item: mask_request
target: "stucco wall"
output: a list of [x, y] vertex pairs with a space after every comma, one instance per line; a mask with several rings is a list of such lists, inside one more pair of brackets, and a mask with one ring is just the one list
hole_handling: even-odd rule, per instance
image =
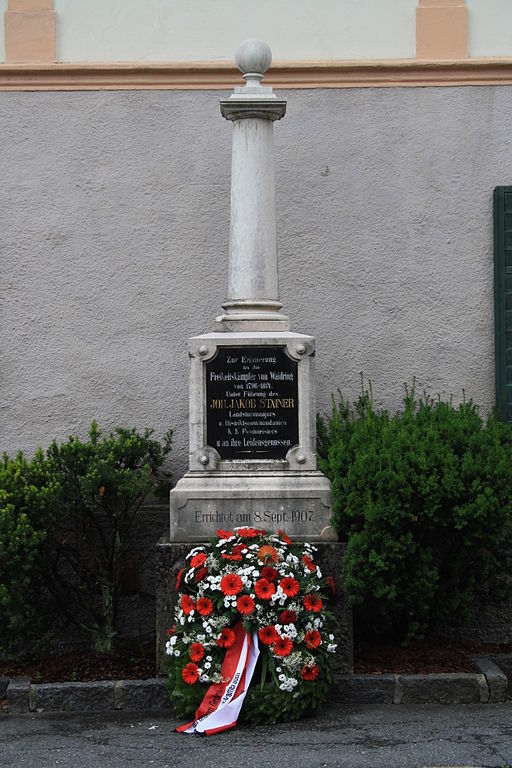
[[[0, 274], [0, 449], [33, 451], [36, 446], [75, 432], [84, 434], [93, 416], [105, 427], [153, 425], [160, 435], [171, 425], [176, 431], [173, 465], [177, 477], [186, 470], [188, 383], [187, 337], [208, 329], [226, 295], [231, 125], [221, 118], [218, 105], [222, 92], [138, 92], [0, 93]], [[493, 405], [492, 188], [512, 181], [512, 88], [468, 88], [290, 91], [288, 113], [275, 130], [281, 300], [294, 329], [317, 336], [318, 406], [324, 410], [337, 386], [349, 397], [357, 396], [360, 371], [372, 379], [377, 402], [395, 407], [402, 397], [402, 383], [414, 377], [432, 393], [460, 395], [463, 387], [486, 411]]]
[[[97, 62], [102, 61], [158, 61], [231, 60], [236, 46], [246, 37], [261, 37], [269, 42], [276, 60], [415, 58], [415, 14], [419, 0], [321, 0], [260, 0], [252, 5], [233, 0], [132, 0], [53, 0], [57, 18], [57, 61]], [[466, 0], [469, 22], [468, 56], [512, 56], [512, 5], [509, 0]], [[4, 60], [3, 14], [7, 9], [7, 0], [0, 0], [0, 62]]]
[[240, 41], [248, 37], [260, 37], [268, 42], [276, 59], [329, 59], [414, 57], [414, 33], [416, 0], [324, 0], [260, 0], [253, 4], [230, 0], [142, 0], [90, 0], [84, 3], [73, 0], [53, 0], [58, 19], [57, 34], [57, 54], [60, 61], [87, 61], [146, 60], [151, 61], [230, 60]]

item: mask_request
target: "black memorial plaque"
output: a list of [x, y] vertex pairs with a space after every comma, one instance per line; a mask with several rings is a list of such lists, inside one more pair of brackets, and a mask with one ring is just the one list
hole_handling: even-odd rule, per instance
[[284, 459], [288, 450], [299, 443], [298, 414], [298, 395], [297, 362], [291, 359], [282, 346], [269, 347], [219, 347], [215, 358], [206, 363], [207, 443], [218, 451], [222, 459]]

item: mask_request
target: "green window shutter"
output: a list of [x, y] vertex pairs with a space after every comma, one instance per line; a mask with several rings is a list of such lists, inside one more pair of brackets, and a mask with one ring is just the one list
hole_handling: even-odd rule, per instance
[[505, 421], [512, 423], [512, 187], [496, 187], [494, 191], [494, 300], [495, 322], [495, 356], [496, 378], [496, 405], [503, 415]]

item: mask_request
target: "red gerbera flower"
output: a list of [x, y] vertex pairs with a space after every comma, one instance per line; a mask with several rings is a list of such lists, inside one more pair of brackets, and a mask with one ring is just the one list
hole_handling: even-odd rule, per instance
[[233, 531], [229, 530], [230, 531], [226, 531], [223, 529], [218, 529], [216, 532], [219, 539], [222, 540], [231, 538], [234, 534]]
[[281, 538], [284, 543], [288, 545], [291, 545], [291, 541], [290, 539], [285, 532], [281, 529], [280, 528], [277, 532], [278, 534]]
[[279, 638], [279, 636], [273, 625], [261, 628], [258, 632], [258, 635], [261, 641], [266, 645], [271, 645], [275, 643]]
[[219, 637], [216, 641], [219, 647], [227, 649], [233, 645], [235, 641], [235, 634], [232, 630], [228, 628], [224, 628], [221, 633]]
[[334, 579], [332, 575], [328, 575], [325, 580], [326, 583], [330, 588], [334, 596], [336, 593], [336, 588]]
[[198, 666], [194, 663], [190, 662], [184, 667], [182, 671], [182, 675], [183, 679], [187, 684], [192, 685], [196, 683], [198, 679]]
[[213, 604], [211, 600], [207, 597], [202, 597], [197, 600], [196, 606], [198, 613], [202, 616], [208, 616], [212, 613], [213, 609]]
[[292, 624], [296, 623], [297, 616], [295, 612], [288, 610], [284, 610], [280, 616], [280, 620], [283, 625]]
[[309, 571], [312, 572], [316, 571], [316, 567], [313, 561], [308, 555], [304, 554], [302, 556], [302, 560], [306, 566]]
[[261, 569], [261, 577], [266, 579], [270, 581], [274, 581], [276, 580], [278, 576], [278, 572], [273, 568], [269, 566], [267, 566]]
[[292, 577], [286, 577], [281, 580], [279, 585], [287, 597], [293, 597], [298, 594], [299, 590], [299, 584], [297, 580]]
[[206, 555], [204, 552], [200, 552], [193, 557], [192, 558], [190, 564], [192, 568], [196, 568], [200, 567], [205, 563], [206, 559]]
[[313, 664], [312, 666], [307, 665], [304, 667], [301, 673], [302, 678], [307, 681], [314, 681], [317, 677], [319, 673], [319, 670], [317, 666]]
[[185, 614], [185, 615], [189, 615], [195, 608], [194, 602], [188, 595], [184, 594], [181, 599], [181, 607]]
[[322, 610], [323, 605], [322, 600], [318, 595], [310, 593], [306, 595], [303, 602], [305, 607], [308, 611], [319, 612]]
[[171, 636], [175, 633], [176, 626], [175, 624], [170, 628], [168, 629], [167, 633], [170, 637]]
[[237, 533], [239, 537], [244, 538], [256, 538], [258, 534], [256, 530], [253, 528], [242, 527], [237, 530]]
[[237, 601], [237, 608], [240, 613], [244, 615], [249, 615], [255, 609], [255, 604], [253, 600], [250, 596], [246, 595], [241, 595]]
[[262, 600], [270, 600], [272, 595], [276, 592], [275, 587], [273, 583], [264, 578], [260, 578], [254, 585], [254, 590], [258, 598]]
[[243, 559], [241, 554], [234, 555], [226, 553], [222, 553], [222, 558], [229, 561], [240, 561]]
[[243, 589], [243, 584], [241, 578], [237, 574], [231, 573], [227, 573], [221, 580], [220, 586], [223, 594], [227, 596], [236, 595]]
[[200, 662], [204, 656], [205, 650], [203, 646], [200, 642], [196, 642], [191, 645], [189, 650], [190, 652], [190, 657], [193, 662]]
[[246, 545], [242, 543], [241, 543], [234, 545], [232, 552], [233, 555], [240, 555], [247, 551], [247, 549], [248, 549]]
[[311, 649], [320, 647], [321, 641], [321, 633], [317, 630], [313, 630], [306, 633], [304, 640], [307, 647]]
[[182, 576], [183, 573], [185, 569], [183, 567], [179, 572], [177, 577], [176, 584], [176, 591], [178, 591]]
[[204, 579], [208, 574], [208, 569], [205, 567], [201, 567], [203, 568], [198, 568], [195, 573], [195, 579], [196, 583], [198, 583]]
[[289, 655], [293, 649], [293, 643], [289, 638], [285, 637], [280, 637], [273, 643], [273, 649], [276, 656], [285, 657]]

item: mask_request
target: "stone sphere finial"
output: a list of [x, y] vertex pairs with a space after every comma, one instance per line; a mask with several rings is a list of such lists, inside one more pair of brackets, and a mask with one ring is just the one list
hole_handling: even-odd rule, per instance
[[260, 81], [272, 62], [272, 54], [268, 44], [260, 40], [251, 38], [244, 41], [240, 44], [235, 53], [235, 62], [239, 70], [241, 71], [246, 82], [246, 86], [259, 86]]

